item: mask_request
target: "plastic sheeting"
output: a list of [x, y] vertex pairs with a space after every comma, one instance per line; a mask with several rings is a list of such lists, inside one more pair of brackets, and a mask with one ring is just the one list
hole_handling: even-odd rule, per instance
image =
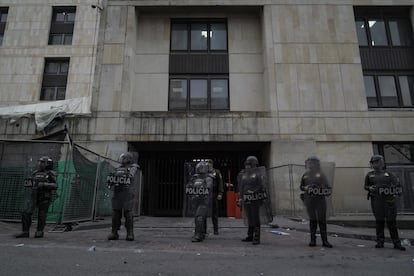
[[14, 123], [22, 117], [26, 117], [34, 113], [36, 126], [38, 131], [44, 130], [53, 120], [56, 116], [60, 116], [63, 114], [86, 114], [92, 112], [90, 111], [91, 97], [82, 97], [78, 98], [57, 101], [36, 103], [37, 104], [20, 105], [14, 106], [0, 107], [0, 117], [6, 118], [10, 119], [9, 123]]

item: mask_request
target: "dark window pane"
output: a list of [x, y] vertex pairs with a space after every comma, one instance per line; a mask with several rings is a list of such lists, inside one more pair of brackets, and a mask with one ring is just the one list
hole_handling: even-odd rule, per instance
[[229, 104], [228, 93], [228, 80], [224, 79], [212, 79], [211, 82], [211, 109], [228, 109]]
[[171, 41], [171, 50], [187, 50], [188, 40], [187, 24], [173, 24], [172, 26]]
[[59, 64], [60, 63], [54, 62], [47, 62], [45, 66], [45, 74], [54, 74], [54, 75], [58, 74]]
[[170, 82], [170, 91], [169, 108], [172, 109], [186, 109], [187, 107], [187, 80], [181, 79], [171, 79]]
[[0, 18], [0, 22], [5, 23], [3, 22], [7, 22], [8, 13], [1, 13]]
[[213, 50], [226, 50], [227, 48], [227, 31], [226, 24], [224, 23], [214, 23], [216, 24], [211, 24], [210, 37], [210, 49]]
[[374, 80], [374, 77], [372, 76], [364, 76], [364, 80], [365, 88], [367, 99], [368, 107], [378, 107], [378, 104], [376, 92]]
[[379, 146], [380, 148], [379, 144], [375, 143], [373, 143], [373, 152], [376, 156], [377, 155], [381, 154], [379, 150]]
[[392, 44], [396, 46], [408, 46], [412, 45], [413, 33], [412, 34], [411, 24], [409, 20], [407, 19], [393, 19], [389, 21], [390, 34], [391, 33]]
[[190, 80], [190, 109], [207, 109], [208, 105], [207, 104], [207, 80], [201, 79], [193, 79], [195, 80]]
[[53, 87], [49, 87], [47, 88], [43, 88], [42, 91], [41, 100], [55, 100], [55, 88]]
[[207, 24], [191, 24], [191, 50], [207, 50]]
[[62, 44], [62, 35], [60, 34], [54, 34], [50, 35], [49, 41], [49, 45], [58, 45]]
[[63, 44], [66, 45], [71, 45], [72, 43], [72, 37], [74, 37], [70, 34], [65, 34], [64, 37]]
[[68, 72], [69, 67], [69, 63], [67, 62], [62, 62], [60, 65], [60, 72], [58, 73], [63, 74], [67, 74]]
[[55, 21], [58, 22], [64, 22], [65, 18], [65, 13], [63, 12], [57, 12], [55, 15]]
[[395, 107], [399, 105], [398, 100], [395, 82], [394, 76], [378, 76], [379, 88], [381, 96], [382, 104], [382, 106], [387, 107]]
[[413, 106], [414, 100], [414, 76], [399, 76], [399, 81], [401, 89], [402, 99], [404, 107], [405, 106]]
[[69, 22], [73, 22], [75, 21], [76, 13], [74, 12], [68, 12], [67, 14], [66, 21]]
[[413, 164], [414, 162], [414, 143], [401, 144], [397, 143], [399, 144], [384, 144], [384, 157], [387, 162], [387, 164], [397, 163], [402, 164]]
[[388, 45], [384, 21], [381, 19], [369, 19], [368, 22], [371, 35], [371, 45], [374, 46], [381, 46]]
[[56, 100], [64, 100], [65, 98], [66, 88], [64, 87], [60, 87], [58, 88], [57, 89]]
[[359, 44], [359, 45], [363, 46], [367, 46], [368, 44], [367, 34], [366, 31], [365, 21], [361, 20], [357, 20], [355, 23], [356, 27], [357, 36]]

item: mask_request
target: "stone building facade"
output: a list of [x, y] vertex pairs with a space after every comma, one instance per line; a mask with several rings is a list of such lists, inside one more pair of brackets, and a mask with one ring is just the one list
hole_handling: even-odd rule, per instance
[[[169, 214], [157, 194], [173, 175], [182, 173], [182, 163], [199, 158], [216, 156], [227, 182], [233, 182], [243, 156], [255, 153], [268, 168], [291, 164], [303, 164], [308, 155], [317, 155], [323, 161], [336, 163], [333, 206], [336, 213], [369, 212], [369, 206], [362, 187], [370, 156], [375, 152], [386, 154], [387, 163], [405, 167], [413, 176], [414, 154], [414, 79], [413, 42], [407, 41], [397, 47], [393, 32], [412, 39], [414, 12], [412, 0], [258, 0], [254, 1], [236, 0], [103, 0], [31, 0], [0, 0], [0, 6], [9, 8], [0, 52], [0, 105], [7, 106], [40, 103], [46, 62], [62, 57], [69, 58], [65, 99], [85, 98], [90, 108], [64, 118], [73, 140], [95, 151], [116, 158], [123, 150], [139, 151], [144, 175], [144, 209], [148, 215]], [[76, 7], [72, 43], [68, 45], [49, 45], [54, 7]], [[19, 124], [11, 124], [5, 116], [0, 122], [0, 137], [10, 139], [33, 139], [45, 134], [36, 131], [33, 116], [20, 119]], [[391, 67], [371, 64], [380, 47], [383, 51], [397, 49], [402, 61]], [[395, 94], [382, 90], [383, 76], [391, 72], [396, 82]], [[377, 25], [383, 24], [389, 42], [385, 45], [379, 44], [374, 19]], [[289, 200], [277, 198], [273, 206], [279, 210], [288, 209]], [[366, 23], [368, 44], [363, 44], [358, 22]], [[371, 76], [376, 91], [373, 96], [369, 87]], [[386, 104], [394, 96], [398, 104]], [[393, 60], [393, 52], [383, 54]], [[173, 188], [167, 194], [181, 193]], [[404, 21], [394, 23], [395, 17]], [[153, 200], [161, 202], [156, 206]]]

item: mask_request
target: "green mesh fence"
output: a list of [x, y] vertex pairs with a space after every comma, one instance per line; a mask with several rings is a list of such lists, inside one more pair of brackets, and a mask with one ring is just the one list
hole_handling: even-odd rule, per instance
[[[54, 169], [57, 174], [57, 180], [58, 188], [49, 209], [47, 222], [66, 223], [91, 220], [96, 217], [109, 216], [112, 212], [111, 203], [112, 193], [106, 183], [106, 176], [120, 164], [78, 145], [67, 142], [43, 141], [2, 141], [0, 143], [0, 220], [20, 221], [22, 212], [26, 201], [31, 192], [30, 188], [24, 188], [24, 179], [30, 176], [37, 166], [37, 160], [42, 156], [50, 156], [54, 162]], [[37, 209], [33, 214], [33, 219], [36, 219]], [[137, 211], [140, 205], [137, 200]]]

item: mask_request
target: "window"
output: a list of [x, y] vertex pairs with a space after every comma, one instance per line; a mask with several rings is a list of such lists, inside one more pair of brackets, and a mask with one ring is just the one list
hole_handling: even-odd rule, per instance
[[49, 37], [49, 45], [71, 45], [72, 43], [74, 25], [76, 13], [76, 7], [53, 7], [52, 19]]
[[7, 20], [8, 14], [8, 8], [6, 8], [0, 7], [0, 45], [2, 45], [3, 41], [4, 34]]
[[69, 69], [69, 58], [63, 58], [57, 59], [51, 58], [47, 58], [45, 61], [44, 73], [43, 78], [40, 100], [52, 101], [57, 100], [65, 100], [67, 77]]
[[374, 153], [377, 154], [383, 155], [386, 162], [386, 164], [407, 164], [414, 165], [414, 143], [410, 142], [374, 142], [373, 145]]
[[401, 11], [400, 9], [394, 12], [386, 12], [380, 9], [373, 8], [364, 14], [364, 9], [356, 10], [357, 17], [356, 17], [355, 22], [358, 40], [360, 46], [376, 47], [379, 46], [385, 47], [406, 46], [413, 46], [414, 42], [410, 18], [408, 14]]
[[202, 21], [196, 20], [186, 22], [181, 20], [171, 22], [171, 51], [227, 51], [227, 25], [225, 21], [221, 20], [206, 20]]
[[185, 76], [185, 77], [176, 76], [170, 78], [169, 106], [169, 110], [228, 110], [229, 106], [228, 85], [228, 77], [223, 77], [212, 76], [204, 77], [193, 76], [191, 77]]
[[193, 110], [229, 110], [229, 61], [227, 45], [227, 21], [224, 19], [173, 19], [171, 23], [170, 53], [169, 62], [170, 85], [169, 86], [169, 110], [174, 111], [180, 110], [184, 111]]
[[364, 75], [364, 81], [368, 105], [368, 107], [414, 107], [414, 74], [409, 75], [405, 75], [401, 73], [387, 74], [368, 74]]

